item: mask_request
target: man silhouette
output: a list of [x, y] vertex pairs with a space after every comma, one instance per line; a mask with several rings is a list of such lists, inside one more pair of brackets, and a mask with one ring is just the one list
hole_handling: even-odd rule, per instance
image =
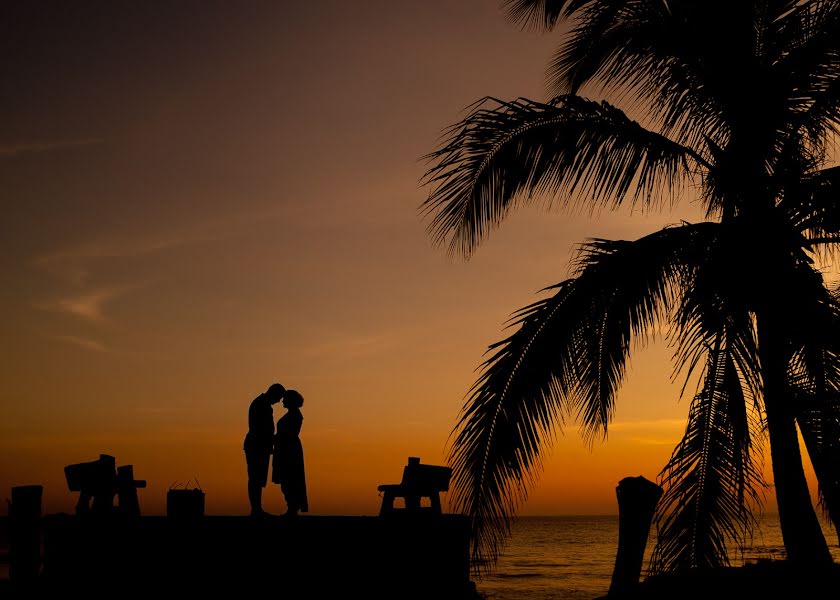
[[272, 406], [280, 401], [286, 393], [285, 387], [278, 383], [274, 383], [267, 390], [252, 401], [249, 408], [248, 419], [249, 429], [244, 442], [244, 449], [246, 457], [248, 477], [248, 493], [252, 516], [261, 516], [266, 514], [261, 505], [262, 491], [267, 482], [270, 456], [272, 452], [274, 432], [274, 423]]

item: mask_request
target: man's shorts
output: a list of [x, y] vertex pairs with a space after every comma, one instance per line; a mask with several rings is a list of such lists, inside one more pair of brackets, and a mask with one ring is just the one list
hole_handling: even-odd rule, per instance
[[249, 483], [258, 483], [261, 487], [265, 487], [267, 483], [270, 458], [270, 453], [266, 452], [246, 451], [247, 470]]

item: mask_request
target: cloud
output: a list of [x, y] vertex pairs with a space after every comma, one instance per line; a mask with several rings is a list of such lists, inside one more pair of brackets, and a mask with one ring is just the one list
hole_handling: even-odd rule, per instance
[[667, 446], [674, 446], [679, 440], [679, 438], [675, 439], [651, 437], [652, 436], [645, 436], [643, 437], [633, 437], [629, 439], [630, 442], [642, 445], [651, 445], [658, 446], [662, 445]]
[[55, 336], [55, 339], [75, 345], [88, 350], [99, 352], [106, 352], [108, 351], [104, 345], [94, 340], [74, 336], [64, 335]]
[[137, 413], [146, 414], [165, 414], [178, 413], [183, 412], [183, 407], [165, 406], [139, 406], [135, 409]]
[[671, 418], [669, 419], [659, 419], [628, 421], [618, 421], [610, 424], [609, 429], [611, 433], [621, 432], [623, 438], [634, 444], [658, 446], [662, 445], [673, 446], [680, 439], [687, 423], [684, 419]]
[[135, 286], [129, 287], [120, 287], [102, 288], [68, 296], [51, 302], [36, 304], [37, 308], [48, 311], [68, 314], [91, 321], [98, 322], [106, 320], [104, 309], [106, 303], [124, 294]]
[[48, 152], [61, 149], [84, 146], [101, 143], [105, 140], [101, 138], [83, 138], [71, 140], [62, 140], [47, 142], [36, 142], [0, 145], [0, 158], [7, 158], [19, 156], [25, 154], [30, 154]]
[[624, 421], [617, 421], [610, 424], [609, 427], [610, 431], [644, 431], [681, 430], [685, 428], [686, 423], [686, 419], [654, 419], [652, 420]]
[[303, 350], [311, 357], [355, 358], [382, 353], [393, 348], [397, 337], [393, 331], [380, 334], [341, 335], [326, 339], [311, 345]]
[[286, 216], [283, 209], [271, 209], [245, 213], [239, 212], [220, 216], [200, 222], [189, 222], [155, 231], [123, 232], [61, 249], [32, 258], [30, 264], [76, 286], [84, 286], [103, 261], [140, 258], [196, 245], [223, 241], [250, 233], [255, 224], [278, 220]]
[[98, 261], [110, 259], [128, 259], [146, 256], [172, 248], [202, 241], [211, 241], [210, 239], [180, 238], [174, 237], [157, 237], [144, 239], [96, 242], [40, 256], [33, 260], [34, 265], [59, 279], [78, 287], [84, 287], [90, 279], [91, 272], [96, 270]]
[[102, 449], [113, 448], [139, 448], [146, 449], [152, 446], [175, 448], [203, 446], [218, 446], [230, 448], [242, 439], [237, 436], [233, 437], [224, 432], [208, 429], [179, 427], [154, 431], [135, 432], [123, 430], [113, 432], [88, 432], [83, 435], [54, 431], [37, 434], [30, 434], [11, 429], [4, 430], [0, 440], [0, 449], [18, 452], [25, 449], [36, 449], [66, 447], [87, 449], [94, 447]]
[[[61, 288], [53, 294], [59, 299], [35, 302], [34, 306], [42, 310], [66, 314], [93, 322], [102, 322], [108, 320], [105, 311], [107, 304], [129, 291], [149, 284], [149, 282], [125, 282], [124, 277], [131, 277], [131, 261], [199, 244], [218, 242], [246, 234], [257, 223], [276, 220], [282, 217], [283, 211], [273, 209], [256, 212], [231, 214], [199, 222], [183, 223], [157, 230], [130, 233], [120, 232], [30, 258], [30, 265], [54, 277]], [[109, 273], [114, 271], [113, 266], [121, 266], [121, 281], [98, 283]]]
[[42, 310], [66, 314], [92, 322], [103, 322], [107, 320], [105, 309], [109, 302], [147, 283], [111, 283], [93, 284], [91, 280], [96, 279], [107, 260], [125, 261], [150, 255], [180, 246], [219, 239], [218, 235], [203, 234], [199, 231], [180, 235], [173, 234], [162, 234], [153, 236], [93, 241], [82, 245], [46, 254], [33, 259], [31, 264], [47, 273], [60, 282], [58, 287], [65, 288], [54, 293], [57, 299], [35, 302], [34, 306]]

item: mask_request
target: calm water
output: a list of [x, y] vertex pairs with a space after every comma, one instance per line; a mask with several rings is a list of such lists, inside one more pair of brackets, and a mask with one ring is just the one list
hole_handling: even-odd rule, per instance
[[[592, 517], [528, 517], [518, 520], [513, 529], [513, 534], [494, 572], [477, 582], [478, 588], [489, 600], [540, 599], [592, 599], [605, 595], [609, 587], [617, 547], [618, 521], [617, 516], [596, 516]], [[739, 563], [760, 558], [784, 558], [783, 545], [776, 515], [767, 515], [754, 536], [752, 548], [737, 557]], [[837, 535], [825, 525], [826, 539], [831, 545], [835, 560], [840, 562], [840, 549], [837, 545]], [[656, 540], [651, 538], [648, 545], [648, 552]]]

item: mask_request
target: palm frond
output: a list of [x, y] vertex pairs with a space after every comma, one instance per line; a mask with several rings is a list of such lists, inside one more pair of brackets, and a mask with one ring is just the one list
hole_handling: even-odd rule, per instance
[[705, 254], [716, 238], [719, 227], [716, 223], [697, 223], [667, 228], [633, 242], [596, 239], [582, 245], [577, 262], [577, 276], [582, 286], [594, 280], [599, 288], [606, 283], [607, 287], [597, 294], [588, 294], [589, 319], [580, 319], [575, 391], [582, 437], [590, 446], [598, 435], [606, 435], [607, 425], [612, 415], [615, 396], [624, 375], [624, 367], [631, 348], [631, 339], [644, 340], [647, 332], [652, 331], [674, 304], [675, 293], [693, 280], [691, 274], [699, 257]]
[[[582, 247], [574, 278], [551, 288], [552, 294], [513, 315], [515, 332], [491, 348], [453, 434], [454, 508], [471, 516], [474, 560], [495, 559], [513, 517], [541, 472], [541, 458], [567, 419], [577, 420], [586, 443], [606, 434], [632, 343], [643, 340], [667, 315], [672, 317], [676, 370], [701, 371], [702, 389], [694, 396], [686, 433], [660, 476], [667, 492], [661, 504], [659, 541], [652, 565], [658, 571], [728, 564], [730, 545], [743, 543], [752, 525], [750, 506], [760, 502], [761, 476], [756, 464], [764, 403], [757, 340], [757, 315], [767, 306], [791, 318], [772, 320], [774, 339], [783, 340], [776, 364], [790, 367], [786, 377], [765, 365], [765, 373], [779, 374], [777, 392], [787, 391], [818, 476], [823, 501], [835, 521], [840, 501], [840, 350], [832, 316], [820, 333], [816, 324], [829, 304], [815, 289], [824, 287], [809, 252], [819, 246], [836, 247], [840, 237], [840, 202], [836, 202], [840, 171], [825, 168], [829, 142], [840, 126], [840, 3], [836, 0], [764, 0], [757, 2], [658, 0], [505, 0], [509, 16], [524, 26], [549, 30], [568, 22], [572, 32], [550, 67], [557, 97], [549, 102], [484, 100], [447, 132], [423, 181], [432, 188], [422, 207], [433, 241], [467, 258], [512, 209], [540, 199], [549, 207], [575, 204], [595, 210], [633, 204], [654, 207], [679, 196], [680, 184], [696, 171], [702, 175], [702, 196], [707, 213], [722, 221], [665, 230], [633, 242], [593, 240]], [[593, 89], [614, 99], [629, 112], [575, 95]], [[643, 127], [629, 117], [646, 108]]]
[[771, 65], [779, 80], [784, 81], [789, 91], [788, 100], [788, 110], [797, 117], [792, 123], [805, 129], [812, 146], [824, 147], [827, 135], [837, 132], [840, 125], [840, 5], [832, 0], [814, 0], [797, 4], [783, 18], [774, 23], [778, 47], [778, 59]]
[[592, 0], [504, 0], [504, 6], [509, 19], [527, 28], [538, 29], [549, 31], [553, 29], [563, 17], [573, 13], [577, 6]]
[[645, 129], [608, 103], [597, 103], [575, 96], [564, 96], [545, 103], [522, 99], [511, 102], [489, 100], [481, 103], [459, 124], [450, 129], [441, 148], [425, 157], [434, 162], [423, 182], [433, 188], [420, 210], [432, 219], [427, 229], [436, 244], [448, 243], [450, 253], [468, 257], [485, 237], [517, 204], [533, 201], [538, 195], [567, 206], [577, 194], [594, 209], [606, 206], [617, 207], [627, 200], [654, 207], [678, 195], [682, 183], [689, 172], [689, 162], [703, 160], [691, 150]]
[[[638, 84], [651, 74], [645, 70], [639, 72], [640, 56], [656, 54], [655, 49], [650, 47], [650, 42], [657, 43], [663, 38], [649, 35], [654, 29], [660, 31], [670, 15], [667, 5], [658, 0], [636, 1], [601, 1], [587, 2], [580, 12], [580, 17], [566, 40], [559, 49], [549, 69], [550, 79], [558, 94], [577, 93], [588, 81], [597, 80], [606, 86], [608, 91], [616, 90], [622, 86]], [[626, 60], [632, 63], [632, 68], [624, 65]], [[664, 67], [665, 60], [660, 60], [660, 66]]]
[[512, 325], [518, 328], [510, 337], [490, 347], [491, 354], [471, 391], [455, 431], [449, 461], [453, 468], [453, 509], [468, 515], [472, 522], [474, 564], [488, 566], [495, 560], [508, 532], [508, 524], [541, 472], [541, 457], [569, 414], [580, 420], [584, 437], [590, 442], [597, 434], [606, 434], [608, 422], [612, 418], [615, 395], [624, 375], [625, 362], [633, 339], [643, 340], [666, 313], [673, 287], [679, 284], [683, 255], [702, 242], [716, 224], [704, 223], [669, 228], [632, 242], [595, 240], [582, 249], [577, 276], [551, 288], [554, 294], [515, 313]]
[[573, 379], [573, 366], [565, 355], [552, 347], [552, 336], [571, 334], [571, 324], [559, 318], [572, 291], [572, 281], [555, 286], [555, 295], [523, 310], [515, 324], [520, 328], [514, 335], [490, 348], [492, 355], [484, 365], [482, 375], [473, 387], [456, 428], [457, 434], [448, 460], [453, 468], [453, 488], [451, 500], [455, 511], [468, 515], [471, 521], [473, 566], [477, 569], [488, 568], [496, 559], [509, 531], [509, 523], [519, 504], [525, 501], [530, 483], [534, 483], [540, 469], [541, 451], [551, 443], [552, 426], [560, 427]]
[[[840, 536], [840, 391], [829, 394], [816, 394], [806, 398], [807, 402], [797, 420], [807, 450], [817, 477], [820, 502], [825, 514], [834, 525], [837, 535]], [[834, 370], [838, 368], [835, 363]]]
[[797, 404], [797, 422], [817, 477], [820, 503], [827, 517], [831, 519], [840, 536], [840, 304], [826, 289], [824, 294], [811, 294], [816, 297], [812, 306], [801, 314], [791, 339], [793, 350], [788, 377], [792, 398]]
[[840, 243], [840, 167], [830, 167], [797, 179], [788, 186], [779, 207], [796, 228], [809, 238], [825, 240], [835, 236]]
[[732, 136], [773, 147], [772, 136], [764, 140], [754, 134], [759, 130], [787, 138], [793, 131], [806, 133], [812, 145], [824, 147], [828, 134], [837, 130], [840, 107], [840, 16], [836, 2], [777, 0], [755, 3], [712, 0], [702, 3], [653, 0], [629, 0], [624, 2], [594, 1], [584, 3], [570, 35], [560, 47], [549, 69], [554, 94], [580, 93], [582, 89], [596, 88], [622, 105], [629, 97], [630, 107], [644, 107], [657, 130], [683, 145], [698, 148], [704, 135], [723, 147]]
[[742, 247], [745, 242], [741, 231], [736, 225], [720, 223], [704, 245], [698, 247], [690, 262], [693, 269], [685, 274], [685, 282], [669, 335], [675, 346], [673, 378], [683, 375], [685, 379], [684, 390], [696, 369], [704, 365], [709, 352], [723, 331], [729, 332], [727, 343], [727, 355], [734, 361], [746, 389], [753, 398], [761, 399], [760, 370], [757, 355], [757, 343], [750, 311], [750, 302], [754, 287], [746, 276], [745, 267], [749, 267], [749, 258], [744, 256]]
[[710, 137], [722, 146], [729, 137], [734, 104], [742, 104], [743, 87], [751, 84], [742, 80], [752, 72], [750, 61], [754, 56], [755, 20], [750, 3], [727, 3], [714, 1], [702, 3], [635, 0], [623, 2], [606, 1], [587, 3], [570, 35], [558, 51], [549, 68], [552, 92], [559, 94], [594, 89], [618, 100], [620, 106], [642, 107], [664, 135], [686, 146], [697, 148], [704, 137]]
[[729, 564], [729, 549], [732, 544], [743, 545], [750, 534], [753, 521], [751, 507], [760, 503], [761, 476], [753, 461], [752, 430], [756, 429], [757, 420], [749, 408], [726, 332], [721, 332], [709, 350], [703, 388], [693, 401], [685, 434], [662, 473], [660, 483], [666, 490], [657, 510], [658, 537], [651, 561], [652, 572], [675, 571], [696, 568], [710, 568]]

